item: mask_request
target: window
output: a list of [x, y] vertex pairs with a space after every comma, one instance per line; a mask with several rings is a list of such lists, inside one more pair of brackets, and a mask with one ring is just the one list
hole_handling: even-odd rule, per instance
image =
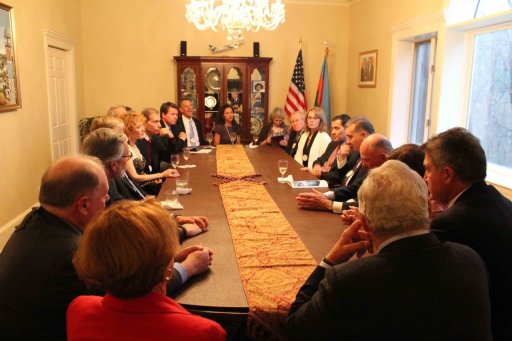
[[434, 69], [433, 60], [430, 56], [435, 54], [435, 44], [436, 38], [424, 41], [414, 43], [414, 51], [412, 75], [411, 92], [409, 118], [408, 142], [417, 144], [421, 144], [427, 140], [430, 124], [430, 105], [432, 82], [431, 74]]
[[490, 173], [495, 172], [499, 173], [508, 172], [512, 175], [512, 154], [510, 150], [512, 146], [512, 27], [502, 27], [484, 31], [471, 32], [473, 44], [468, 106], [467, 129], [479, 138], [486, 153]]

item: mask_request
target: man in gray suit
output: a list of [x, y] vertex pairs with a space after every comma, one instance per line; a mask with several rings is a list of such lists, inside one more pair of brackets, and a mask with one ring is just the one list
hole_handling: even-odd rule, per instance
[[[428, 197], [426, 184], [420, 176], [400, 161], [391, 160], [371, 171], [358, 192], [361, 217], [348, 228], [301, 288], [289, 311], [288, 323], [290, 339], [346, 340], [491, 340], [490, 317], [490, 307], [486, 269], [481, 259], [475, 251], [466, 246], [450, 242], [441, 243], [429, 230]], [[358, 260], [348, 261], [354, 254], [361, 254], [372, 249], [376, 254]]]

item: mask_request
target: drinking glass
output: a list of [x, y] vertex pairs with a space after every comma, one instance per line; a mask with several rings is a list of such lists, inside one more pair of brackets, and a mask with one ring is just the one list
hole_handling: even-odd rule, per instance
[[211, 133], [207, 133], [206, 135], [206, 139], [208, 142], [211, 147], [211, 143], [213, 139], [213, 134]]
[[179, 201], [179, 195], [177, 191], [173, 190], [168, 190], [166, 191], [165, 192], [165, 198], [167, 203], [171, 205], [174, 205], [178, 203]]
[[179, 154], [172, 154], [170, 158], [171, 163], [173, 167], [173, 168], [177, 169], [178, 166], [180, 161], [179, 156]]
[[253, 145], [256, 145], [258, 141], [259, 137], [259, 134], [257, 133], [253, 133], [252, 136], [253, 141]]
[[280, 174], [281, 172], [281, 176], [283, 179], [286, 172], [287, 172], [288, 166], [288, 160], [287, 160], [282, 159], [278, 161], [278, 167]]
[[236, 143], [237, 139], [237, 135], [234, 133], [230, 135], [231, 144], [235, 145], [234, 144]]
[[190, 157], [190, 148], [186, 147], [183, 150], [183, 157], [186, 162]]

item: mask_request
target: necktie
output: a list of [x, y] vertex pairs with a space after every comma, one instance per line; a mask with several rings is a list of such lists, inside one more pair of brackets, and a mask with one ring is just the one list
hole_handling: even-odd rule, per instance
[[346, 186], [348, 184], [358, 168], [360, 167], [362, 162], [361, 159], [359, 159], [354, 166], [346, 175], [342, 182], [342, 186]]
[[195, 132], [193, 128], [192, 119], [189, 119], [189, 127], [190, 143], [190, 147], [194, 148], [198, 146]]
[[129, 178], [125, 172], [124, 176], [134, 191], [139, 195], [141, 199], [145, 199], [145, 196]]
[[339, 150], [340, 146], [339, 144], [331, 154], [328, 160], [324, 165], [322, 169], [322, 172], [329, 172], [330, 168], [330, 167], [335, 159], [336, 161], [337, 154]]

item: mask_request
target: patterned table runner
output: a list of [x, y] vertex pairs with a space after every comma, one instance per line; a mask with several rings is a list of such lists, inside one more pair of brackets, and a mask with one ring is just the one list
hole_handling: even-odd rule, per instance
[[[230, 228], [242, 282], [249, 305], [249, 337], [257, 339], [285, 339], [285, 323], [287, 313], [299, 289], [316, 266], [316, 262], [262, 184], [254, 181], [234, 180], [221, 183], [219, 187]], [[216, 152], [217, 168], [218, 175], [229, 178], [247, 176], [255, 173], [242, 145], [219, 145]]]

